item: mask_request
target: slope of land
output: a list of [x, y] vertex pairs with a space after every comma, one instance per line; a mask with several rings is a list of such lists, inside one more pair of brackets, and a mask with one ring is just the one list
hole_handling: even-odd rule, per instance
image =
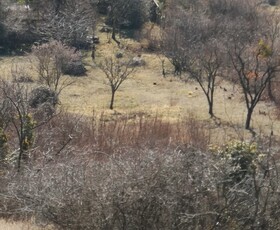
[[[219, 85], [216, 89], [214, 105], [214, 112], [218, 119], [214, 120], [209, 118], [207, 101], [205, 96], [197, 83], [190, 80], [184, 82], [177, 77], [173, 75], [173, 69], [168, 60], [165, 60], [165, 65], [167, 76], [163, 78], [161, 63], [162, 57], [154, 53], [145, 52], [143, 48], [143, 43], [134, 41], [130, 39], [121, 39], [122, 48], [118, 48], [106, 33], [99, 33], [101, 43], [97, 45], [96, 59], [92, 61], [89, 53], [85, 53], [84, 61], [87, 69], [87, 75], [83, 77], [77, 77], [63, 76], [70, 79], [75, 81], [60, 94], [61, 106], [67, 111], [73, 113], [86, 116], [90, 116], [94, 113], [104, 112], [110, 116], [115, 114], [134, 115], [140, 114], [150, 115], [157, 114], [171, 121], [183, 119], [190, 114], [205, 123], [205, 128], [212, 130], [213, 141], [218, 139], [222, 142], [228, 139], [250, 137], [249, 132], [243, 130], [246, 116], [246, 109], [241, 89], [237, 86], [222, 78], [218, 79]], [[109, 110], [110, 93], [110, 87], [106, 83], [106, 79], [104, 73], [98, 68], [98, 64], [106, 57], [109, 57], [120, 51], [123, 52], [128, 56], [134, 57], [141, 53], [142, 59], [146, 62], [146, 66], [138, 67], [132, 77], [124, 82], [116, 94], [114, 111]], [[280, 123], [274, 115], [275, 111], [274, 105], [270, 103], [260, 102], [257, 106], [253, 115], [252, 124], [253, 129], [260, 135], [265, 135], [269, 136], [272, 130], [276, 139], [279, 137]], [[21, 57], [6, 57], [1, 59], [0, 66], [1, 75], [5, 78], [11, 78], [11, 70], [15, 72], [22, 72], [36, 79], [36, 74], [34, 66], [28, 57]], [[35, 87], [37, 83], [28, 83], [31, 87]], [[258, 112], [264, 111], [265, 115]]]

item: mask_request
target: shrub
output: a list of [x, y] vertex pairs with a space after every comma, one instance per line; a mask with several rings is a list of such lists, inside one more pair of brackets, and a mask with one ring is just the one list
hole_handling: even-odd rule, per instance
[[84, 65], [81, 60], [77, 61], [72, 61], [63, 65], [62, 70], [63, 74], [67, 74], [73, 76], [81, 76], [85, 75], [86, 71], [86, 69]]
[[[212, 202], [200, 203], [191, 197], [196, 196], [202, 199], [207, 187], [213, 188], [210, 173], [203, 173], [203, 168], [208, 166], [208, 159], [205, 154], [188, 152], [175, 152], [168, 150], [162, 153], [145, 149], [138, 152], [128, 149], [123, 151], [121, 155], [114, 155], [104, 158], [105, 161], [90, 160], [86, 162], [71, 158], [71, 162], [62, 162], [58, 164], [48, 165], [36, 172], [32, 170], [27, 174], [20, 176], [20, 181], [11, 184], [10, 189], [17, 194], [21, 194], [21, 199], [27, 210], [40, 214], [40, 218], [53, 224], [60, 229], [163, 229], [172, 229], [172, 225], [179, 225], [179, 229], [185, 229], [189, 226], [205, 227], [214, 220], [210, 218], [198, 218], [202, 221], [196, 223], [191, 219], [185, 217], [183, 211], [187, 213], [193, 209], [203, 212]], [[197, 164], [192, 164], [196, 158]]]
[[[193, 191], [194, 187], [184, 183], [189, 175], [185, 171], [193, 167], [196, 173], [201, 172], [207, 161], [207, 155], [194, 151], [184, 152], [185, 145], [191, 142], [195, 146], [195, 139], [200, 138], [205, 140], [203, 131], [196, 126], [196, 138], [189, 137], [193, 132], [194, 124], [189, 130], [188, 123], [182, 123], [177, 125], [164, 121], [159, 117], [145, 118], [143, 114], [121, 115], [108, 122], [105, 115], [94, 116], [90, 123], [87, 119], [77, 118], [70, 114], [62, 113], [54, 117], [46, 127], [39, 126], [35, 136], [33, 148], [30, 152], [30, 161], [24, 167], [20, 173], [16, 174], [11, 169], [5, 176], [0, 178], [3, 182], [0, 195], [0, 215], [6, 218], [25, 218], [35, 216], [38, 220], [53, 224], [60, 229], [90, 229], [137, 228], [141, 226], [151, 229], [155, 225], [161, 229], [168, 229], [172, 223], [179, 221], [180, 213], [175, 210], [182, 205], [180, 199], [184, 199], [185, 206], [189, 197], [183, 198], [180, 194], [171, 192], [178, 188], [184, 195], [188, 188]], [[199, 160], [199, 170], [192, 162], [197, 156]], [[203, 140], [198, 140], [197, 145], [202, 145]], [[202, 136], [197, 136], [200, 130]], [[189, 207], [195, 206], [195, 201]], [[200, 174], [194, 177], [201, 178]]]
[[232, 141], [221, 148], [217, 151], [219, 155], [228, 165], [229, 163], [227, 179], [230, 184], [234, 184], [239, 183], [246, 177], [255, 174], [256, 168], [257, 170], [258, 163], [261, 159], [262, 154], [258, 149], [256, 143], [249, 143], [241, 141]]
[[[187, 149], [183, 151], [170, 148], [163, 150], [151, 149], [142, 147], [142, 149], [128, 148], [122, 148], [110, 155], [101, 153], [99, 157], [91, 158], [91, 153], [83, 149], [83, 154], [69, 155], [59, 159], [55, 164], [46, 161], [27, 169], [24, 173], [15, 177], [9, 175], [9, 191], [10, 197], [17, 197], [17, 210], [21, 210], [22, 216], [35, 215], [38, 221], [52, 223], [59, 229], [167, 229], [193, 229], [251, 229], [252, 225], [256, 229], [277, 229], [280, 225], [278, 218], [279, 197], [276, 193], [278, 180], [276, 167], [268, 173], [264, 163], [254, 174], [250, 174], [237, 183], [229, 185], [226, 190], [221, 187], [225, 182], [224, 173], [229, 164], [215, 155], [195, 150]], [[266, 156], [263, 160], [272, 163], [273, 159]], [[232, 148], [239, 149], [240, 145]], [[8, 204], [8, 198], [4, 202]]]
[[37, 46], [32, 46], [32, 56], [34, 56], [37, 62], [35, 63], [36, 67], [39, 77], [39, 81], [47, 86], [53, 90], [58, 94], [66, 87], [73, 83], [72, 81], [62, 80], [63, 70], [70, 70], [66, 67], [70, 64], [75, 63], [80, 63], [82, 66], [82, 58], [81, 53], [77, 51], [73, 48], [69, 47], [58, 41], [53, 41]]
[[[100, 5], [99, 9], [103, 12], [104, 6], [109, 5], [111, 9], [108, 13], [107, 23], [111, 25], [113, 25], [113, 23], [116, 23], [118, 28], [125, 29], [139, 29], [149, 18], [149, 13], [151, 4], [149, 1], [143, 0], [134, 0], [130, 1], [122, 0], [105, 1], [103, 0], [101, 4]], [[116, 20], [115, 22], [113, 21]]]
[[33, 89], [30, 94], [29, 101], [29, 105], [33, 108], [37, 108], [41, 105], [45, 103], [48, 103], [54, 107], [55, 107], [58, 102], [58, 96], [55, 91], [43, 86], [40, 86], [40, 87]]
[[43, 120], [49, 118], [54, 115], [56, 110], [56, 106], [59, 102], [58, 96], [56, 92], [46, 87], [42, 86], [32, 90], [29, 97], [29, 101], [28, 102], [30, 107], [34, 109], [33, 114], [34, 112], [34, 118], [37, 120]]
[[[260, 151], [256, 144], [236, 140], [223, 146], [211, 146], [212, 154], [206, 150], [201, 151], [193, 147], [208, 144], [209, 137], [205, 136], [205, 128], [192, 119], [188, 122], [175, 124], [164, 121], [158, 117], [146, 117], [142, 114], [128, 115], [116, 115], [109, 121], [105, 115], [94, 116], [91, 121], [65, 113], [55, 116], [46, 127], [40, 126], [30, 153], [31, 159], [19, 174], [10, 169], [0, 177], [0, 216], [21, 219], [35, 217], [38, 222], [51, 223], [58, 229], [164, 229], [269, 229], [280, 229], [279, 212], [279, 156], [270, 152]], [[261, 149], [268, 149], [265, 145]]]

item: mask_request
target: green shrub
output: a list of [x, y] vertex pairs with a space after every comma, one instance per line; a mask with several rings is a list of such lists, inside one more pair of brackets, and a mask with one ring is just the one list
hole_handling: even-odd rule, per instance
[[227, 179], [229, 179], [231, 183], [238, 183], [243, 180], [246, 176], [254, 174], [258, 166], [258, 162], [260, 161], [263, 154], [259, 151], [256, 143], [251, 143], [240, 141], [232, 141], [223, 146], [216, 149], [211, 149], [216, 151], [221, 158], [225, 163], [229, 165]]

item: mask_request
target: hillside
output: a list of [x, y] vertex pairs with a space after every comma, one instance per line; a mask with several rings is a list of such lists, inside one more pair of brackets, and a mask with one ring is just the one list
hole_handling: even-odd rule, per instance
[[[156, 53], [141, 51], [141, 43], [127, 39], [122, 39], [121, 42], [127, 46], [126, 52], [133, 56], [137, 56], [140, 50], [142, 58], [147, 64], [142, 67], [137, 67], [135, 72], [132, 77], [123, 83], [117, 93], [115, 103], [115, 111], [108, 110], [110, 98], [110, 87], [106, 83], [106, 79], [104, 73], [98, 69], [98, 64], [103, 60], [104, 56], [113, 56], [118, 50], [117, 46], [112, 42], [108, 43], [108, 38], [106, 33], [99, 33], [100, 43], [97, 47], [97, 56], [93, 63], [89, 54], [87, 52], [84, 60], [87, 70], [86, 76], [78, 77], [64, 76], [75, 82], [63, 91], [60, 97], [62, 108], [71, 113], [80, 115], [90, 117], [95, 113], [100, 114], [105, 112], [109, 116], [114, 116], [114, 114], [133, 117], [135, 115], [145, 116], [158, 115], [169, 121], [175, 122], [184, 119], [190, 115], [194, 117], [205, 124], [205, 128], [212, 130], [214, 143], [219, 140], [220, 144], [229, 139], [236, 138], [251, 138], [250, 133], [243, 130], [243, 126], [246, 116], [246, 108], [244, 102], [244, 98], [240, 87], [220, 77], [218, 80], [219, 84], [216, 88], [214, 100], [215, 100], [214, 109], [218, 121], [213, 121], [207, 113], [207, 102], [205, 96], [202, 91], [197, 82], [190, 80], [183, 82], [180, 78], [173, 75], [173, 67], [167, 59], [165, 61], [166, 68], [168, 73], [166, 77], [162, 77], [161, 60]], [[280, 123], [276, 117], [276, 109], [273, 103], [264, 101], [258, 104], [253, 117], [252, 124], [253, 129], [260, 135], [269, 136], [272, 130], [277, 141], [279, 137]], [[37, 74], [32, 70], [32, 65], [29, 60], [22, 57], [12, 57], [10, 58], [2, 58], [0, 65], [1, 71], [6, 78], [11, 78], [10, 71], [16, 65], [19, 69], [31, 66], [26, 68], [35, 79]], [[36, 87], [36, 83], [31, 83], [30, 87]]]
[[279, 90], [280, 56], [280, 24], [278, 0], [260, 4], [253, 0], [199, 0], [195, 1], [167, 0], [100, 0], [96, 1], [84, 0], [61, 1], [57, 0], [18, 1], [0, 0], [0, 220], [0, 229], [11, 229], [124, 230], [193, 230], [280, 229], [279, 159], [280, 139], [280, 95]]

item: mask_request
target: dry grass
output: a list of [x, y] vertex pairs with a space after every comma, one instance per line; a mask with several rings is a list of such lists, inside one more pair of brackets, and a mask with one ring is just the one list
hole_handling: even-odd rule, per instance
[[4, 220], [0, 220], [0, 230], [34, 230], [51, 229], [49, 228], [41, 228], [36, 226], [31, 223], [21, 222], [7, 222]]
[[[152, 145], [158, 149], [173, 145], [187, 145], [206, 149], [209, 143], [224, 143], [232, 139], [246, 139], [251, 137], [249, 132], [243, 129], [244, 122], [246, 117], [246, 110], [241, 90], [224, 79], [219, 79], [221, 87], [216, 88], [214, 111], [219, 120], [211, 120], [207, 114], [208, 106], [205, 97], [196, 82], [184, 82], [172, 77], [172, 67], [166, 59], [166, 68], [169, 75], [164, 79], [161, 74], [161, 59], [155, 54], [144, 52], [146, 46], [145, 41], [138, 42], [128, 39], [122, 39], [122, 48], [127, 54], [132, 56], [140, 53], [148, 65], [139, 68], [133, 77], [125, 82], [116, 94], [115, 111], [109, 110], [110, 90], [109, 86], [105, 84], [105, 79], [104, 75], [97, 66], [104, 58], [119, 50], [116, 44], [112, 42], [107, 34], [103, 33], [100, 37], [101, 43], [97, 48], [96, 60], [93, 64], [89, 52], [85, 59], [87, 66], [87, 76], [75, 78], [75, 83], [62, 92], [60, 99], [64, 108], [71, 113], [68, 120], [53, 120], [51, 125], [55, 130], [48, 130], [56, 141], [60, 140], [64, 141], [64, 134], [70, 134], [61, 128], [70, 129], [75, 126], [75, 116], [84, 115], [93, 119], [92, 123], [85, 122], [80, 124], [79, 129], [73, 132], [73, 146], [82, 148], [91, 145], [101, 152], [111, 152], [115, 149], [121, 149], [125, 146], [139, 148], [143, 146]], [[274, 115], [274, 106], [268, 103], [260, 102], [255, 111], [252, 124], [259, 134], [269, 135], [272, 128], [276, 138], [280, 138], [280, 122]], [[18, 70], [36, 79], [36, 74], [29, 61], [24, 57], [5, 57], [0, 60], [0, 68], [1, 78], [11, 79], [11, 70]], [[7, 222], [0, 219], [0, 230], [39, 230], [43, 229], [28, 222]], [[41, 146], [50, 146], [44, 131], [37, 135], [38, 142], [45, 138], [46, 143], [37, 143]], [[265, 111], [267, 115], [260, 114], [258, 110]], [[35, 87], [37, 83], [31, 83], [29, 87]]]
[[[184, 119], [189, 113], [194, 114], [196, 119], [205, 122], [213, 122], [209, 119], [208, 112], [208, 107], [205, 96], [196, 83], [190, 81], [185, 83], [173, 77], [171, 64], [166, 60], [166, 69], [169, 74], [166, 78], [162, 78], [161, 60], [156, 54], [144, 52], [141, 43], [128, 39], [121, 39], [121, 48], [118, 48], [106, 33], [100, 33], [100, 39], [101, 43], [97, 46], [96, 59], [93, 64], [89, 53], [86, 53], [85, 61], [88, 72], [86, 77], [75, 77], [75, 83], [63, 91], [60, 97], [63, 108], [72, 113], [91, 117], [94, 110], [101, 113], [110, 114], [115, 113], [108, 109], [110, 98], [110, 87], [105, 84], [105, 80], [104, 73], [96, 66], [103, 60], [104, 56], [109, 56], [121, 49], [129, 56], [134, 56], [140, 53], [147, 64], [143, 67], [139, 67], [134, 75], [122, 84], [116, 94], [115, 103], [115, 110], [120, 114], [145, 113], [153, 115], [159, 114], [165, 119], [176, 122], [179, 119]], [[213, 131], [216, 135], [220, 135], [223, 141], [225, 133], [230, 136], [235, 135], [237, 129], [242, 130], [246, 116], [246, 109], [244, 101], [242, 101], [242, 91], [224, 79], [220, 79], [220, 84], [222, 88], [217, 87], [215, 96], [214, 111], [216, 116], [220, 118], [220, 122], [225, 126], [214, 126]], [[274, 110], [274, 106], [262, 101], [257, 107], [253, 116], [252, 124], [253, 128], [266, 134], [270, 134], [272, 125], [273, 127], [275, 136], [279, 136], [280, 122], [275, 119]], [[9, 57], [1, 59], [0, 65], [1, 77], [10, 78], [10, 74], [13, 64], [18, 62], [19, 69], [26, 67], [29, 74], [34, 78], [36, 77], [35, 70], [31, 68], [30, 63], [23, 57]], [[266, 116], [259, 114], [259, 110], [266, 111]], [[248, 134], [242, 131], [242, 135], [246, 137]], [[32, 87], [37, 83], [33, 83], [29, 85]]]

